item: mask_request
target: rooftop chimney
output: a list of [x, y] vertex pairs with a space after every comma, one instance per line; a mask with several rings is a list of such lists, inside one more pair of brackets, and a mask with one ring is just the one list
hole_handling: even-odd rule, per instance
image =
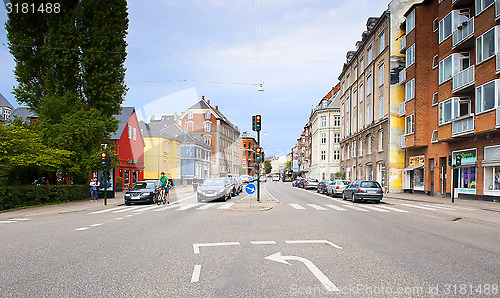
[[215, 105], [215, 109], [218, 111], [219, 110], [217, 105], [216, 107]]
[[155, 116], [153, 115], [151, 115], [151, 120], [154, 120], [155, 118]]

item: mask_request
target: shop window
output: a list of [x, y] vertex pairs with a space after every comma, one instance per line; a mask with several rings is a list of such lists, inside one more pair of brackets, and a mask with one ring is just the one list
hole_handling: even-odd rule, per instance
[[459, 168], [459, 188], [470, 189], [475, 189], [476, 187], [476, 168], [474, 167], [462, 167], [464, 168]]
[[485, 181], [484, 188], [485, 186], [485, 191], [500, 191], [500, 166], [495, 166], [491, 167], [485, 167]]

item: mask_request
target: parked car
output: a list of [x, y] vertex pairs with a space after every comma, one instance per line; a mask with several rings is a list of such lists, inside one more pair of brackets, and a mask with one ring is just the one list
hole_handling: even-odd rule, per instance
[[243, 184], [240, 178], [240, 177], [235, 176], [233, 177], [235, 181], [236, 195], [240, 194], [243, 190]]
[[267, 182], [267, 177], [265, 176], [260, 176], [260, 182]]
[[319, 183], [317, 179], [308, 178], [310, 179], [306, 179], [303, 183], [303, 188], [308, 189], [317, 189]]
[[304, 183], [305, 183], [307, 179], [303, 178], [298, 182], [298, 187], [300, 188], [304, 188]]
[[274, 174], [272, 177], [272, 181], [279, 181], [280, 180], [280, 176], [278, 174]]
[[239, 186], [237, 184], [235, 177], [231, 176], [225, 178], [229, 181], [231, 190], [231, 194], [232, 196], [236, 196], [238, 194], [238, 190]]
[[205, 180], [205, 181], [198, 189], [197, 194], [197, 198], [198, 202], [209, 201], [218, 200], [216, 199], [221, 199], [225, 201], [231, 198], [232, 186], [228, 178], [210, 178]]
[[346, 200], [351, 199], [354, 203], [358, 201], [365, 200], [371, 200], [378, 203], [382, 200], [383, 194], [383, 190], [379, 183], [375, 181], [361, 180], [357, 180], [350, 183], [344, 190], [343, 195], [343, 199]]
[[250, 183], [251, 181], [251, 179], [249, 175], [241, 175], [240, 178], [242, 183]]
[[318, 183], [317, 190], [318, 193], [323, 193], [327, 194], [327, 187], [333, 182], [330, 180], [325, 179]]
[[139, 181], [133, 184], [133, 186], [126, 191], [124, 195], [124, 202], [127, 206], [133, 203], [153, 203], [153, 197], [157, 186], [158, 180], [146, 180], [144, 181]]
[[349, 184], [350, 182], [347, 180], [333, 180], [327, 188], [327, 194], [334, 196], [342, 196], [342, 194], [344, 190]]

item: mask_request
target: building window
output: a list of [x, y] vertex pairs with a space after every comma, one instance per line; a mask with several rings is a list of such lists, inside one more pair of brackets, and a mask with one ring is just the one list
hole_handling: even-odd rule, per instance
[[340, 143], [340, 135], [339, 133], [335, 133], [334, 136], [334, 143], [336, 144]]
[[353, 130], [352, 130], [354, 133], [357, 132], [357, 116], [355, 115], [353, 115]]
[[444, 18], [439, 21], [439, 44], [451, 36], [453, 32], [457, 29], [458, 26], [465, 22], [469, 19], [469, 12], [468, 8], [463, 10], [454, 10], [447, 14]]
[[405, 88], [405, 101], [407, 101], [413, 99], [415, 95], [415, 79], [412, 79], [412, 80], [406, 83]]
[[378, 70], [379, 77], [378, 78], [379, 82], [379, 86], [382, 86], [384, 83], [384, 64], [381, 64], [378, 68], [379, 72]]
[[367, 51], [367, 64], [370, 64], [372, 62], [373, 56], [373, 48], [374, 47], [370, 46]]
[[326, 151], [322, 150], [321, 153], [321, 159], [322, 161], [326, 160]]
[[246, 148], [246, 142], [243, 142], [243, 148]]
[[353, 90], [353, 108], [357, 106], [358, 96], [357, 90]]
[[129, 125], [128, 128], [128, 139], [132, 139], [132, 126]]
[[378, 51], [382, 52], [384, 50], [385, 46], [385, 35], [383, 32], [380, 36], [379, 42], [379, 46], [380, 50]]
[[405, 117], [405, 133], [406, 135], [414, 133], [414, 114]]
[[373, 136], [369, 135], [367, 137], [367, 154], [372, 154], [372, 137]]
[[207, 136], [205, 137], [204, 138], [204, 143], [208, 145], [211, 145], [211, 138]]
[[363, 73], [364, 69], [364, 59], [361, 59], [359, 63], [360, 67], [360, 74]]
[[357, 144], [356, 140], [354, 140], [351, 148], [352, 150], [352, 157], [356, 157], [357, 149]]
[[470, 65], [469, 52], [460, 53], [452, 54], [447, 57], [439, 62], [439, 84], [440, 84], [450, 79], [454, 75], [463, 70], [467, 69]]
[[364, 88], [363, 86], [365, 85], [361, 84], [359, 86], [359, 100], [360, 104], [362, 103], [365, 95], [364, 92]]
[[369, 76], [368, 74], [366, 81], [367, 79], [366, 86], [366, 94], [368, 95], [372, 93], [372, 78], [371, 73]]
[[367, 121], [367, 125], [369, 125], [372, 121], [372, 107], [373, 106], [369, 105], [367, 107], [367, 116], [366, 114]]
[[[333, 153], [333, 159], [336, 160], [340, 160], [340, 152], [339, 150], [335, 150]], [[500, 170], [499, 173], [500, 175]]]
[[360, 110], [359, 113], [359, 123], [360, 121], [359, 125], [361, 129], [362, 128], [364, 127], [364, 115], [362, 110]]
[[475, 3], [475, 7], [476, 15], [480, 14], [480, 13], [486, 9], [496, 1], [494, 0], [476, 0]]
[[340, 116], [334, 116], [334, 126], [335, 126], [339, 127], [340, 125]]
[[327, 123], [326, 116], [322, 116], [321, 119], [321, 125], [322, 127], [326, 127], [327, 125]]
[[414, 29], [415, 25], [415, 10], [414, 8], [406, 18], [406, 35], [411, 31]]
[[379, 98], [379, 119], [383, 117], [384, 115], [384, 98], [383, 96]]
[[383, 151], [383, 130], [380, 130], [379, 133], [378, 151]]
[[204, 127], [204, 131], [206, 132], [210, 132], [211, 130], [211, 123], [205, 123]]
[[359, 139], [359, 156], [362, 156], [363, 154], [363, 139]]
[[190, 111], [188, 113], [188, 119], [193, 119], [193, 113], [194, 112]]
[[211, 114], [208, 110], [205, 114], [205, 119], [210, 119], [211, 118]]
[[493, 80], [476, 88], [476, 113], [487, 111], [496, 107], [496, 106], [500, 106], [500, 97], [499, 95], [500, 89], [498, 85], [499, 80]]
[[495, 55], [499, 50], [499, 39], [498, 41], [499, 36], [498, 31], [500, 27], [496, 26], [477, 38], [476, 43], [476, 63], [478, 64], [483, 61]]
[[484, 191], [500, 191], [500, 166], [493, 166], [489, 167], [485, 167], [485, 176]]
[[415, 44], [412, 44], [406, 51], [406, 65], [405, 63], [406, 68], [407, 68], [412, 65], [415, 61]]
[[326, 133], [322, 133], [321, 136], [321, 144], [326, 144]]

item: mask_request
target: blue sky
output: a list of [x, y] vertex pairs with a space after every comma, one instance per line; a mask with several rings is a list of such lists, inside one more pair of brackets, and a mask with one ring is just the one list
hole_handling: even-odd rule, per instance
[[[388, 5], [388, 0], [181, 0], [131, 0], [129, 4], [129, 24], [126, 84], [130, 89], [125, 99], [124, 106], [134, 106], [146, 121], [153, 115], [181, 113], [204, 96], [216, 106], [242, 131], [251, 131], [251, 115], [261, 114], [263, 127], [261, 141], [267, 155], [286, 155], [296, 142], [313, 106], [336, 84], [345, 59], [346, 52], [355, 48], [355, 42], [360, 39], [368, 17], [374, 16], [379, 17]], [[6, 32], [3, 25], [0, 30], [0, 91], [13, 105], [18, 106], [11, 92], [16, 83], [12, 72], [15, 66], [7, 47]], [[4, 24], [7, 18], [5, 8], [0, 8], [0, 22]], [[265, 91], [259, 93], [257, 85], [263, 81]]]

